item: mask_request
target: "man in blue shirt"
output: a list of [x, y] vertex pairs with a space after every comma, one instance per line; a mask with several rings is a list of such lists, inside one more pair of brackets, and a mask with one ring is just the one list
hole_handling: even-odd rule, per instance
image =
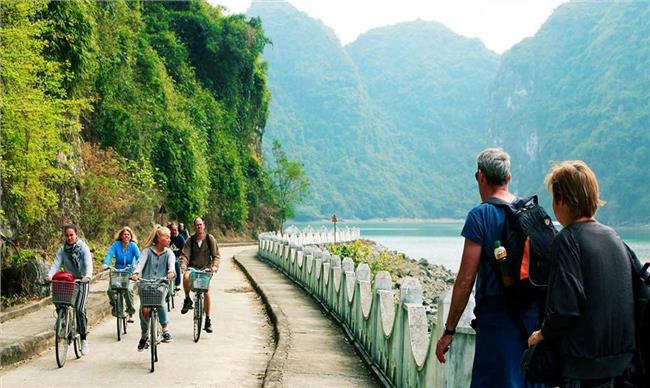
[[[510, 156], [500, 148], [489, 148], [482, 151], [477, 157], [477, 170], [475, 177], [482, 202], [469, 211], [461, 234], [465, 239], [460, 268], [453, 288], [450, 308], [443, 336], [437, 341], [436, 356], [441, 363], [446, 361], [445, 354], [451, 346], [456, 326], [466, 306], [475, 283], [476, 319], [473, 325], [476, 331], [476, 345], [471, 387], [526, 387], [525, 379], [520, 366], [522, 354], [527, 344], [522, 340], [521, 331], [511, 312], [507, 309], [503, 283], [497, 269], [493, 251], [495, 242], [501, 239], [506, 216], [505, 209], [484, 202], [490, 198], [495, 197], [511, 203], [517, 198], [507, 190], [511, 179], [510, 166]], [[516, 312], [530, 334], [538, 323], [539, 307], [532, 305], [523, 307]]]

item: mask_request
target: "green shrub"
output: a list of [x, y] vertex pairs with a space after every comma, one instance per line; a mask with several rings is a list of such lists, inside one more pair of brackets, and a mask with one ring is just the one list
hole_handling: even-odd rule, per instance
[[355, 267], [362, 263], [367, 263], [371, 271], [371, 277], [374, 278], [375, 273], [379, 271], [388, 271], [394, 279], [398, 277], [398, 271], [403, 265], [404, 259], [404, 255], [386, 250], [375, 251], [372, 243], [364, 240], [356, 240], [352, 242], [330, 244], [326, 244], [326, 248], [329, 252], [342, 258], [349, 257], [354, 261]]

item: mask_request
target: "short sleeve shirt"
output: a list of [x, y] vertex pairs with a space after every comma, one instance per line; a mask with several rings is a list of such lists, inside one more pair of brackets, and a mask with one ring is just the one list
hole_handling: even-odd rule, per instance
[[481, 203], [470, 210], [467, 216], [461, 235], [467, 239], [482, 246], [476, 284], [475, 298], [477, 309], [479, 309], [482, 302], [491, 297], [498, 297], [503, 295], [501, 280], [496, 271], [496, 266], [489, 260], [494, 260], [493, 255], [493, 250], [495, 241], [500, 240], [502, 235], [506, 215], [504, 209], [485, 203]]

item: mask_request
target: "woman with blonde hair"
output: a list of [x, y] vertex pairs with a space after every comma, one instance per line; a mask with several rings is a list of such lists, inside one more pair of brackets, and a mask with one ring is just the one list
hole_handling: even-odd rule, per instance
[[634, 255], [613, 229], [598, 222], [594, 217], [598, 206], [605, 203], [599, 199], [599, 186], [594, 172], [582, 161], [565, 161], [553, 167], [546, 178], [545, 183], [552, 196], [553, 209], [557, 219], [564, 227], [554, 239], [552, 251], [554, 261], [550, 275], [545, 316], [541, 329], [533, 332], [528, 341], [530, 347], [544, 340], [557, 351], [562, 368], [559, 372], [562, 387], [580, 388], [595, 387], [617, 387], [625, 385], [631, 373], [635, 347], [635, 331], [632, 268]]
[[[164, 277], [168, 279], [174, 279], [175, 254], [169, 249], [170, 237], [170, 231], [168, 228], [156, 225], [145, 242], [141, 257], [132, 276], [133, 280], [143, 279], [154, 280]], [[138, 351], [142, 351], [147, 345], [149, 308], [142, 308], [140, 314], [141, 338], [138, 345]], [[173, 338], [167, 327], [168, 325], [168, 318], [166, 309], [161, 306], [157, 308], [160, 323], [162, 327], [162, 338], [163, 342], [171, 342]]]
[[[135, 235], [130, 227], [125, 226], [115, 233], [114, 240], [105, 257], [102, 268], [107, 269], [112, 259], [115, 258], [115, 263], [114, 267], [118, 270], [127, 270], [132, 271], [140, 257], [140, 251], [137, 245], [137, 240]], [[128, 322], [133, 322], [133, 314], [136, 312], [133, 304], [133, 283], [130, 283], [126, 295], [126, 302], [127, 312], [129, 316]], [[109, 301], [113, 309], [112, 314], [116, 317], [115, 306], [115, 292], [112, 288], [109, 281], [107, 293], [109, 297]]]

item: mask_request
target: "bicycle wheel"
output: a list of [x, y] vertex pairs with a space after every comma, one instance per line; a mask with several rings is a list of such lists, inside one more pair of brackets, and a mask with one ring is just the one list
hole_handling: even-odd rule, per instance
[[197, 292], [195, 297], [194, 306], [194, 326], [193, 330], [194, 338], [194, 342], [198, 342], [200, 338], [201, 333], [201, 329], [203, 314], [203, 296], [201, 292]]
[[77, 333], [78, 329], [76, 317], [76, 311], [72, 307], [68, 309], [70, 310], [69, 320], [72, 324], [69, 324], [69, 341], [73, 342], [74, 351], [77, 359], [81, 358], [83, 355], [81, 351], [81, 341], [80, 336], [78, 332]]
[[150, 331], [150, 339], [151, 361], [151, 372], [154, 372], [155, 368], [155, 362], [157, 358], [157, 335], [156, 331], [157, 327], [156, 323], [157, 317], [156, 308], [152, 306], [150, 313], [149, 325]]
[[121, 342], [121, 334], [123, 322], [124, 322], [122, 317], [123, 307], [123, 301], [122, 299], [123, 297], [121, 292], [117, 292], [116, 295], [115, 302], [116, 322], [117, 328], [116, 326], [117, 332], [117, 340]]
[[59, 368], [63, 367], [66, 361], [68, 348], [68, 340], [67, 336], [68, 332], [68, 319], [67, 308], [61, 307], [58, 312], [55, 327], [55, 347], [56, 361]]

